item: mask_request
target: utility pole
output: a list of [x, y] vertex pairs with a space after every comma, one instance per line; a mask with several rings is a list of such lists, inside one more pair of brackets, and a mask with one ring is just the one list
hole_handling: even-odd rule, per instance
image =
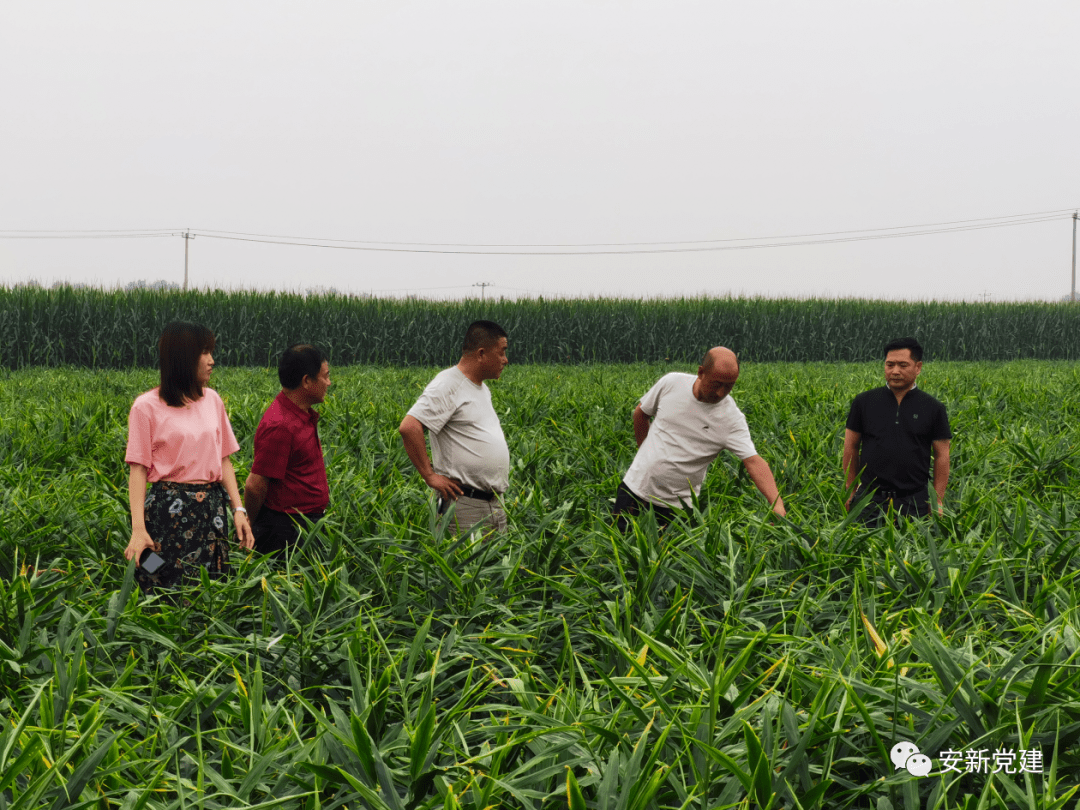
[[182, 234], [182, 236], [185, 241], [185, 257], [184, 276], [183, 291], [187, 293], [188, 287], [188, 270], [189, 248], [189, 242], [196, 237], [188, 231], [187, 231]]
[[487, 282], [480, 282], [473, 285], [481, 288], [482, 292], [482, 307], [485, 302], [486, 286], [494, 286], [493, 283]]
[[1077, 302], [1076, 289], [1076, 256], [1077, 234], [1077, 226], [1078, 212], [1074, 210], [1073, 221], [1072, 248], [1072, 268], [1071, 285], [1070, 302]]

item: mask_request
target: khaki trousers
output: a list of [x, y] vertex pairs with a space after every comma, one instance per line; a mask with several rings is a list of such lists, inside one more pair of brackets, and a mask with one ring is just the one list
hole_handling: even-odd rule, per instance
[[488, 501], [463, 496], [457, 497], [454, 518], [457, 532], [462, 533], [476, 526], [481, 526], [485, 531], [492, 530], [501, 533], [505, 533], [507, 529], [507, 519], [498, 495], [494, 500]]

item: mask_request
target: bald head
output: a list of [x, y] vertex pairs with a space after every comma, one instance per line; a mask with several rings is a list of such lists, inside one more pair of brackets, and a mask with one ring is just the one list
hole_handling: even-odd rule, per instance
[[718, 403], [730, 393], [739, 375], [739, 365], [735, 353], [725, 347], [714, 347], [707, 352], [698, 371], [693, 390], [695, 398], [704, 403]]
[[734, 371], [737, 375], [739, 368], [738, 359], [733, 351], [725, 347], [719, 346], [711, 348], [707, 351], [702, 361], [699, 371], [709, 371], [718, 366], [724, 368], [728, 371]]

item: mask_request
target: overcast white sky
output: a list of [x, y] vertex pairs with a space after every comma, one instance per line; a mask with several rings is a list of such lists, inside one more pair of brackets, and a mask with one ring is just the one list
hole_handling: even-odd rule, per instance
[[[891, 227], [1065, 209], [1080, 205], [1080, 46], [1080, 3], [1074, 2], [472, 2], [57, 2], [6, 2], [0, 11], [0, 230], [184, 228], [403, 243], [500, 244], [628, 243], [749, 238]], [[1058, 299], [1070, 290], [1071, 210], [1053, 221], [1015, 227], [883, 240], [745, 250], [597, 256], [489, 256], [345, 250], [226, 241], [199, 236], [191, 244], [191, 285], [299, 290], [315, 286], [453, 297], [476, 294], [475, 282], [492, 282], [486, 293], [644, 296], [679, 294], [811, 295], [958, 299]], [[0, 283], [71, 281], [113, 286], [139, 279], [183, 281], [183, 239], [174, 237], [118, 240], [0, 239]]]

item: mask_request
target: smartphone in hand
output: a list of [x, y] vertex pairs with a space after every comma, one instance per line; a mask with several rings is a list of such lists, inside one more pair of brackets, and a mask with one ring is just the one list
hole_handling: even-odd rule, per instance
[[155, 573], [165, 562], [163, 558], [155, 552], [146, 549], [141, 556], [140, 561], [140, 566], [148, 573]]

